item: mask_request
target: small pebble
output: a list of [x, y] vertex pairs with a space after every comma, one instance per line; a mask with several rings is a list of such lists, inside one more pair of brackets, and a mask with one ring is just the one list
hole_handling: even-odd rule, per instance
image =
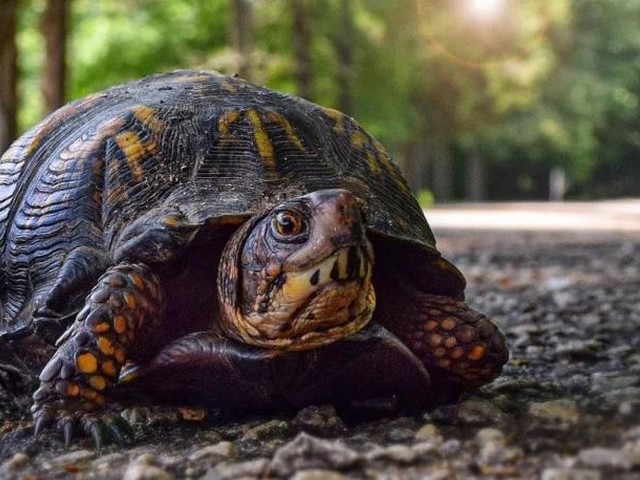
[[632, 467], [632, 468], [636, 468], [640, 467], [640, 442], [628, 442], [623, 446], [622, 451], [629, 461]]
[[541, 475], [541, 480], [601, 480], [602, 477], [600, 471], [595, 470], [564, 468], [546, 468]]
[[436, 444], [431, 442], [423, 442], [415, 444], [410, 448], [414, 451], [417, 461], [431, 460], [440, 457], [441, 454]]
[[508, 419], [507, 415], [503, 412], [493, 403], [487, 400], [477, 399], [470, 399], [461, 403], [458, 407], [457, 414], [460, 421], [468, 425], [503, 425], [507, 423]]
[[482, 465], [498, 465], [513, 462], [523, 457], [523, 451], [519, 448], [507, 448], [501, 443], [494, 442], [490, 441], [482, 446], [479, 453], [479, 463]]
[[437, 426], [431, 423], [428, 423], [421, 427], [415, 434], [415, 439], [421, 441], [430, 441], [441, 444], [443, 440], [439, 429]]
[[0, 472], [5, 471], [16, 471], [21, 469], [28, 465], [30, 458], [29, 456], [22, 452], [17, 452], [8, 460], [0, 466]]
[[640, 418], [640, 400], [624, 400], [618, 405], [617, 410], [618, 415], [622, 418], [630, 421], [635, 419]]
[[241, 439], [242, 441], [253, 440], [257, 440], [262, 441], [276, 438], [280, 438], [287, 435], [292, 428], [288, 422], [280, 420], [272, 420], [254, 427], [245, 432]]
[[483, 428], [476, 433], [476, 440], [478, 444], [482, 446], [488, 443], [494, 443], [504, 445], [506, 441], [504, 433], [500, 430], [493, 428]]
[[561, 421], [572, 424], [576, 423], [580, 418], [580, 414], [575, 401], [567, 399], [558, 399], [544, 402], [532, 402], [529, 406], [529, 413], [535, 417], [551, 421]]
[[67, 453], [61, 455], [52, 459], [52, 463], [57, 464], [69, 464], [81, 462], [85, 461], [95, 456], [95, 452], [88, 450], [78, 450]]
[[156, 466], [137, 463], [130, 465], [126, 470], [123, 477], [123, 480], [170, 480], [174, 477], [164, 470]]
[[242, 478], [262, 478], [265, 474], [269, 466], [269, 460], [265, 458], [258, 458], [253, 460], [237, 463], [233, 463], [223, 462], [208, 470], [201, 480], [234, 480]]
[[452, 471], [446, 468], [440, 468], [437, 470], [432, 472], [426, 473], [420, 475], [420, 480], [448, 480], [452, 479], [457, 478]]
[[293, 426], [299, 430], [313, 434], [326, 435], [336, 435], [344, 433], [347, 429], [342, 419], [338, 416], [334, 407], [329, 405], [318, 407], [312, 406], [301, 409], [296, 415], [292, 421]]
[[204, 458], [218, 461], [230, 458], [236, 455], [236, 449], [232, 442], [227, 441], [223, 441], [214, 445], [210, 445], [199, 449], [190, 454], [188, 458], [194, 462]]
[[310, 469], [331, 469], [340, 470], [352, 467], [360, 460], [360, 455], [346, 446], [342, 441], [331, 441], [318, 438], [301, 432], [296, 438], [279, 448], [276, 452], [270, 464], [270, 470], [273, 474], [287, 477], [299, 470]]
[[461, 446], [461, 442], [456, 439], [447, 440], [440, 448], [440, 451], [443, 457], [449, 458], [455, 455], [460, 452]]
[[387, 441], [394, 443], [401, 443], [406, 442], [412, 440], [415, 436], [414, 431], [408, 428], [392, 428], [385, 436]]
[[640, 425], [633, 427], [624, 432], [623, 437], [625, 439], [631, 441], [640, 442]]
[[632, 468], [632, 461], [623, 451], [615, 449], [595, 447], [597, 448], [583, 449], [578, 454], [579, 463], [588, 467], [598, 468], [609, 467], [617, 469], [628, 470]]
[[338, 472], [330, 470], [312, 469], [296, 472], [289, 480], [345, 480], [348, 478]]
[[376, 461], [383, 460], [403, 464], [407, 464], [415, 462], [417, 457], [417, 452], [410, 447], [403, 445], [393, 445], [388, 447], [377, 447], [373, 449], [365, 455], [365, 458], [370, 461]]
[[156, 455], [150, 452], [145, 452], [136, 457], [132, 462], [137, 464], [144, 465], [151, 465], [149, 466], [157, 465], [157, 459]]
[[179, 410], [175, 409], [156, 407], [149, 407], [135, 406], [137, 407], [126, 408], [121, 412], [121, 416], [131, 425], [154, 425], [166, 423], [171, 424], [177, 424], [180, 420]]

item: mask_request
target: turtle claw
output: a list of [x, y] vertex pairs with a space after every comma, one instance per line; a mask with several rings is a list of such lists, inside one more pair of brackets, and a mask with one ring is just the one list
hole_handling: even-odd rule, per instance
[[108, 413], [99, 417], [94, 414], [87, 414], [83, 424], [84, 431], [92, 437], [94, 442], [95, 448], [99, 451], [105, 444], [114, 443], [120, 446], [127, 445], [133, 436], [133, 432], [129, 424], [121, 417], [115, 413]]
[[108, 427], [110, 437], [120, 446], [124, 446], [128, 443], [127, 440], [127, 436], [117, 425], [111, 424]]
[[72, 422], [70, 421], [65, 421], [61, 427], [63, 433], [64, 439], [65, 447], [69, 447], [73, 438], [74, 432], [74, 426]]
[[49, 409], [34, 411], [34, 426], [33, 435], [37, 438], [45, 431], [51, 429], [58, 431], [63, 437], [65, 447], [69, 447], [76, 438], [84, 435], [92, 437], [96, 449], [100, 450], [105, 445], [112, 442], [120, 446], [125, 446], [134, 435], [132, 428], [118, 413], [107, 411], [99, 413], [83, 413], [79, 419], [70, 416], [67, 412], [61, 411], [53, 412]]
[[51, 426], [53, 422], [53, 418], [47, 411], [41, 411], [35, 414], [34, 433], [34, 437], [39, 437], [42, 433], [45, 430]]
[[116, 416], [107, 424], [112, 438], [120, 445], [126, 445], [130, 439], [134, 437], [134, 432], [132, 428], [128, 422], [120, 416]]
[[89, 428], [91, 435], [93, 438], [95, 447], [97, 450], [101, 450], [105, 440], [106, 435], [105, 430], [102, 424], [97, 422], [92, 422]]

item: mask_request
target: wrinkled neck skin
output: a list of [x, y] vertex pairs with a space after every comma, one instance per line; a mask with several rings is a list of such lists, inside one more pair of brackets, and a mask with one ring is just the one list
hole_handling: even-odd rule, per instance
[[273, 234], [273, 212], [251, 219], [232, 236], [223, 253], [219, 270], [218, 287], [222, 311], [221, 324], [227, 334], [243, 342], [260, 347], [279, 350], [305, 350], [328, 344], [357, 332], [371, 320], [375, 306], [375, 296], [372, 283], [373, 249], [365, 234], [359, 212], [345, 212], [344, 206], [332, 201], [323, 202], [313, 198], [312, 205], [297, 205], [309, 218], [308, 234], [290, 241], [278, 241]]

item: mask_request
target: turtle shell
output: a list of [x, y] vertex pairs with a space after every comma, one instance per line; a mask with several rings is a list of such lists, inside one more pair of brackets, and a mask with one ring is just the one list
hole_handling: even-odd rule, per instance
[[[72, 314], [80, 301], [55, 306], [55, 291], [69, 287], [65, 270], [83, 268], [90, 272], [84, 278], [96, 277], [118, 259], [137, 256], [127, 245], [143, 225], [139, 220], [171, 207], [182, 223], [199, 226], [238, 223], [284, 200], [316, 190], [332, 188], [346, 188], [361, 199], [379, 262], [398, 262], [399, 268], [411, 269], [414, 282], [427, 282], [432, 290], [458, 296], [465, 284], [458, 271], [439, 256], [432, 232], [398, 167], [392, 162], [382, 146], [349, 117], [341, 113], [231, 77], [203, 71], [180, 71], [153, 76], [78, 100], [63, 107], [16, 141], [0, 160], [0, 291], [3, 309], [2, 330], [5, 335], [27, 330], [33, 317], [44, 305], [58, 309], [57, 315]], [[172, 256], [145, 252], [143, 261], [161, 261]], [[168, 228], [175, 222], [167, 217], [157, 221]]]

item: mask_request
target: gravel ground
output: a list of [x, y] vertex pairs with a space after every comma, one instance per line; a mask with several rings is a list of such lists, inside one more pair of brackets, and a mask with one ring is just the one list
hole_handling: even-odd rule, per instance
[[[136, 429], [136, 442], [128, 448], [108, 447], [97, 453], [88, 442], [81, 442], [66, 451], [55, 437], [34, 441], [27, 433], [8, 433], [0, 443], [0, 478], [102, 478], [149, 479], [192, 478], [220, 479], [255, 478], [293, 478], [297, 480], [336, 480], [346, 478], [430, 479], [481, 478], [540, 478], [544, 480], [602, 479], [640, 479], [640, 234], [571, 234], [446, 231], [437, 233], [440, 248], [464, 271], [469, 281], [468, 296], [471, 305], [490, 314], [506, 333], [511, 346], [511, 359], [502, 376], [479, 392], [454, 405], [408, 415], [398, 414], [355, 420], [329, 406], [308, 407], [295, 414], [227, 421], [210, 416], [202, 420], [185, 420], [185, 413], [168, 410], [137, 410], [124, 412]], [[16, 405], [1, 414], [5, 420], [0, 432], [8, 432], [25, 423], [17, 420]]]

